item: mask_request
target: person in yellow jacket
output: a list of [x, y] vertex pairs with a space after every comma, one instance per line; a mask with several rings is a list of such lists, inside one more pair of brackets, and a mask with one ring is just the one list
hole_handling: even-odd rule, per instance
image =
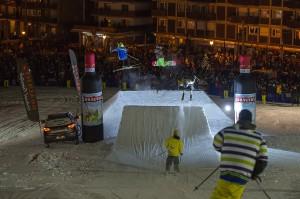
[[165, 146], [168, 152], [168, 156], [166, 162], [166, 173], [169, 173], [170, 171], [171, 166], [174, 164], [174, 170], [177, 172], [179, 172], [179, 156], [182, 155], [183, 155], [183, 143], [180, 139], [179, 133], [177, 129], [176, 128], [173, 132], [173, 136], [169, 137], [165, 142]]

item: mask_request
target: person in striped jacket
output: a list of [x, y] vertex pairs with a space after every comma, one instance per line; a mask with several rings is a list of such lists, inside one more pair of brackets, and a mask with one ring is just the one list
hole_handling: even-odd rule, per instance
[[215, 150], [221, 153], [220, 172], [220, 177], [210, 199], [238, 199], [242, 198], [245, 186], [250, 179], [256, 180], [266, 167], [268, 160], [268, 155], [267, 153], [268, 149], [266, 143], [261, 134], [255, 131], [256, 126], [252, 122], [252, 115], [250, 111], [245, 109], [240, 112], [238, 121], [235, 125], [223, 129], [215, 135], [213, 143]]

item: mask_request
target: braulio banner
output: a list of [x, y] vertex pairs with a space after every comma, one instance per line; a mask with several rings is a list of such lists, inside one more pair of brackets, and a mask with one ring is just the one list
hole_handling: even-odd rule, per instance
[[19, 59], [17, 60], [18, 70], [18, 74], [19, 76], [21, 89], [24, 101], [25, 109], [26, 109], [28, 118], [32, 121], [37, 122], [39, 121], [39, 116], [37, 99], [36, 94], [34, 87], [31, 71], [27, 62], [23, 59]]
[[81, 92], [80, 81], [79, 74], [78, 70], [77, 59], [75, 54], [73, 50], [69, 49], [69, 55], [71, 62], [72, 68], [74, 79], [76, 85], [76, 89], [78, 94], [79, 97]]

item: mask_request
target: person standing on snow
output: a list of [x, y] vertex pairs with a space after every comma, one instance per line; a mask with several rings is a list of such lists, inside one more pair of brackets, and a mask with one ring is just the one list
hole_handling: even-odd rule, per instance
[[173, 136], [169, 137], [165, 142], [165, 146], [168, 152], [168, 156], [166, 162], [166, 173], [169, 173], [170, 171], [171, 166], [174, 164], [174, 170], [177, 172], [179, 172], [179, 156], [182, 155], [183, 155], [183, 143], [180, 139], [179, 133], [177, 129], [176, 128], [173, 132]]
[[250, 179], [254, 180], [259, 179], [259, 175], [263, 172], [267, 165], [268, 159], [266, 143], [261, 134], [255, 131], [256, 126], [252, 122], [252, 115], [250, 111], [245, 109], [240, 112], [239, 116], [239, 120], [235, 125], [226, 128], [217, 133], [214, 138], [213, 145], [216, 150], [221, 153], [220, 173], [220, 177], [210, 199], [219, 199], [223, 198], [232, 199], [240, 199], [244, 193], [245, 186]]

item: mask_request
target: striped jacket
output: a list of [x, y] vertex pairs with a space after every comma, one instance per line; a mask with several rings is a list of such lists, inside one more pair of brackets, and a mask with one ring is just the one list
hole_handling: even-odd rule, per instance
[[228, 127], [222, 130], [215, 135], [213, 145], [215, 149], [221, 153], [221, 161], [220, 165], [221, 177], [222, 178], [228, 181], [244, 184], [250, 179], [253, 173], [255, 167], [256, 161], [265, 161], [267, 164], [268, 158], [267, 151], [267, 147], [266, 143], [261, 134], [255, 131], [255, 125], [249, 123], [242, 122], [244, 123], [238, 123], [231, 127]]

